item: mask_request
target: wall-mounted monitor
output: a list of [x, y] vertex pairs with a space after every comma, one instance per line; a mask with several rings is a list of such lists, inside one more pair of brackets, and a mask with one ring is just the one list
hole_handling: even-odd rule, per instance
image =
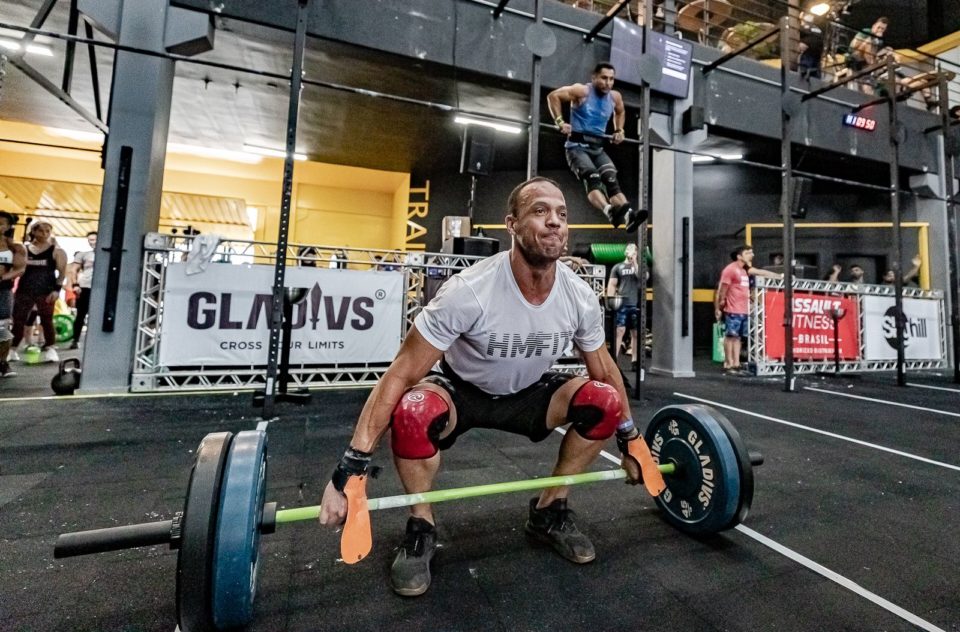
[[[651, 88], [655, 91], [678, 98], [686, 98], [689, 92], [690, 76], [692, 64], [693, 47], [692, 43], [659, 33], [648, 31], [647, 54], [657, 59], [662, 67], [662, 74], [658, 82], [651, 83]], [[643, 27], [617, 17], [614, 22], [611, 50], [611, 62], [616, 69], [616, 80], [640, 86], [642, 82], [640, 59], [642, 55], [644, 31]]]

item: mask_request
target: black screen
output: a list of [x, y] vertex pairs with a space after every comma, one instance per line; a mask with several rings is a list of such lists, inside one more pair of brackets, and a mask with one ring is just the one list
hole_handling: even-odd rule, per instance
[[[660, 61], [663, 71], [659, 81], [650, 85], [653, 90], [679, 98], [687, 98], [689, 87], [693, 48], [692, 43], [681, 40], [656, 32], [649, 32], [647, 53]], [[611, 47], [611, 63], [616, 68], [616, 80], [640, 86], [642, 81], [639, 68], [639, 62], [643, 48], [643, 27], [621, 19], [615, 19]]]

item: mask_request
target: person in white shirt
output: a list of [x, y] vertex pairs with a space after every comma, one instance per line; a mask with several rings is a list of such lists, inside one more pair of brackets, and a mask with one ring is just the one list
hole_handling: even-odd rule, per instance
[[77, 252], [68, 270], [69, 281], [76, 296], [76, 304], [77, 310], [73, 326], [73, 333], [69, 349], [77, 349], [86, 318], [89, 311], [95, 254], [98, 233], [94, 231], [89, 231], [86, 236], [90, 250]]
[[[441, 462], [439, 451], [451, 447], [459, 435], [474, 427], [495, 428], [523, 435], [536, 442], [545, 439], [556, 428], [569, 424], [552, 475], [582, 473], [599, 453], [607, 439], [616, 434], [630, 482], [641, 482], [639, 461], [626, 453], [642, 448], [643, 441], [631, 420], [631, 411], [620, 373], [606, 348], [599, 300], [588, 284], [559, 262], [568, 241], [567, 207], [557, 183], [539, 176], [520, 184], [510, 195], [505, 223], [513, 241], [511, 249], [488, 258], [450, 278], [434, 299], [418, 314], [393, 363], [367, 399], [349, 445], [323, 494], [319, 522], [332, 527], [345, 521], [347, 504], [343, 491], [352, 478], [367, 473], [373, 451], [389, 428], [395, 464], [407, 493], [428, 492]], [[576, 528], [567, 505], [568, 487], [548, 488], [531, 501], [526, 531], [530, 537], [553, 547], [560, 555], [576, 563], [587, 563], [596, 557], [592, 543]], [[402, 596], [422, 595], [430, 585], [430, 562], [436, 546], [435, 520], [429, 504], [413, 505], [405, 537], [390, 571], [393, 590]], [[550, 371], [552, 364], [572, 346], [579, 350], [590, 379]]]

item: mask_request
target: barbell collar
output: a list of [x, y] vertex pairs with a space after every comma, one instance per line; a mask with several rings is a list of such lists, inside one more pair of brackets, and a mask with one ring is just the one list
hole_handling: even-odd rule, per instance
[[161, 521], [61, 534], [57, 537], [54, 550], [54, 558], [61, 558], [148, 546], [171, 543], [172, 520]]
[[762, 454], [758, 451], [749, 451], [750, 464], [753, 466], [761, 466], [764, 462], [764, 458]]
[[260, 532], [263, 534], [271, 534], [276, 531], [278, 504], [277, 502], [268, 502], [264, 504], [260, 528]]

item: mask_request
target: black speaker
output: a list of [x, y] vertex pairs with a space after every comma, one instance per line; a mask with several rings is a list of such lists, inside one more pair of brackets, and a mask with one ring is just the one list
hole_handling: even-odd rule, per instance
[[808, 201], [812, 186], [812, 179], [805, 177], [794, 177], [792, 180], [791, 203], [791, 216], [795, 219], [802, 219], [806, 217]]
[[495, 154], [495, 148], [494, 144], [495, 134], [493, 129], [480, 126], [471, 126], [465, 129], [462, 151], [460, 172], [475, 175], [487, 176], [492, 173]]
[[471, 256], [480, 256], [487, 257], [499, 252], [500, 246], [499, 240], [491, 238], [479, 237], [453, 237], [453, 253]]
[[682, 133], [687, 134], [695, 130], [703, 129], [705, 123], [704, 108], [699, 106], [692, 106], [683, 112], [682, 119]]

